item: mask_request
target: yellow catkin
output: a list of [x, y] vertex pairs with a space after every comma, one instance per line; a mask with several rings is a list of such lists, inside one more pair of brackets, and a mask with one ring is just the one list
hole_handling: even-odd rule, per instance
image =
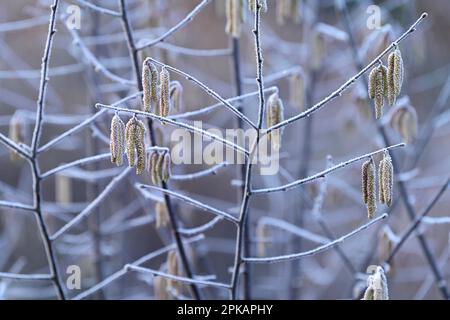
[[181, 111], [183, 108], [183, 87], [179, 81], [174, 81], [170, 83], [170, 100], [172, 104], [173, 109], [177, 111]]
[[376, 207], [375, 178], [375, 167], [374, 163], [372, 159], [366, 161], [362, 166], [362, 192], [364, 203], [366, 204], [368, 217], [370, 219], [372, 219], [376, 211]]
[[157, 228], [165, 227], [169, 224], [170, 220], [165, 202], [161, 201], [157, 201], [155, 205], [156, 225]]
[[[24, 133], [23, 135], [24, 127], [23, 118], [18, 111], [10, 118], [9, 125], [9, 138], [14, 142], [17, 144], [23, 143], [24, 141]], [[21, 158], [16, 151], [11, 150], [10, 155], [10, 160], [13, 161], [17, 161], [21, 159]]]
[[392, 204], [393, 192], [393, 170], [392, 161], [389, 152], [385, 151], [383, 158], [380, 162], [379, 167], [379, 199], [381, 203], [385, 203], [389, 208]]
[[[273, 93], [269, 98], [267, 102], [266, 111], [266, 123], [268, 128], [277, 124], [284, 120], [284, 109], [282, 101], [279, 97], [277, 93]], [[272, 146], [275, 150], [279, 150], [281, 146], [281, 139], [282, 129], [275, 129], [268, 134], [268, 139], [272, 142]]]
[[417, 136], [418, 124], [418, 119], [417, 114], [415, 108], [408, 104], [397, 107], [392, 116], [390, 121], [392, 128], [398, 132], [402, 138], [406, 143], [410, 143], [414, 141]]
[[242, 12], [241, 7], [241, 0], [226, 0], [226, 23], [225, 32], [231, 36], [235, 38], [239, 38], [241, 31]]
[[167, 117], [170, 111], [170, 75], [168, 71], [165, 67], [163, 67], [160, 73], [160, 95], [159, 100], [159, 115], [163, 117]]
[[312, 37], [312, 43], [311, 62], [311, 66], [313, 70], [317, 70], [321, 68], [322, 64], [323, 57], [325, 49], [325, 42], [323, 34], [317, 30], [314, 30]]
[[[179, 270], [178, 255], [176, 251], [171, 251], [168, 253], [167, 260], [167, 273], [176, 276], [180, 276]], [[180, 290], [180, 284], [177, 280], [168, 279], [168, 284], [169, 288], [174, 289], [178, 291]]]
[[[130, 167], [134, 167], [136, 163], [136, 174], [141, 174], [145, 169], [146, 158], [145, 151], [145, 144], [144, 140], [145, 128], [143, 122], [134, 117], [127, 122], [125, 129], [125, 137], [127, 145], [126, 148], [128, 161]], [[135, 159], [137, 155], [137, 164]]]
[[154, 295], [156, 300], [170, 300], [170, 296], [168, 290], [168, 282], [167, 278], [160, 276], [154, 276], [153, 279]]
[[158, 152], [154, 151], [150, 153], [149, 158], [149, 170], [151, 175], [151, 179], [153, 184], [158, 185], [159, 183], [159, 177], [157, 169], [157, 166], [159, 157]]
[[164, 181], [163, 179], [163, 175], [164, 157], [165, 153], [163, 152], [159, 152], [158, 155], [158, 157], [155, 169], [156, 170], [156, 174], [158, 178], [158, 182], [160, 183]]
[[375, 273], [369, 276], [367, 282], [367, 288], [365, 292], [363, 300], [389, 300], [388, 288], [387, 281], [384, 271], [382, 267], [378, 266], [376, 269]]
[[71, 203], [72, 201], [72, 186], [70, 177], [61, 174], [57, 174], [55, 178], [55, 199], [57, 203], [66, 205]]
[[376, 119], [379, 119], [382, 115], [382, 110], [384, 103], [384, 98], [386, 94], [387, 86], [387, 70], [384, 65], [380, 65], [372, 69], [369, 75], [368, 88], [368, 94], [370, 99], [374, 99], [375, 113]]
[[392, 106], [395, 105], [396, 100], [397, 96], [399, 96], [401, 89], [403, 81], [404, 73], [403, 60], [400, 52], [397, 48], [389, 55], [388, 59], [387, 82], [387, 90], [386, 94], [388, 99], [388, 103]]
[[125, 148], [125, 125], [119, 116], [117, 114], [112, 118], [111, 125], [110, 144], [111, 162], [120, 167], [123, 163], [123, 156]]
[[304, 111], [305, 91], [305, 82], [304, 77], [302, 73], [294, 73], [289, 79], [289, 96], [290, 104], [295, 107], [300, 111]]
[[[395, 243], [392, 236], [393, 235], [393, 231], [387, 226], [386, 226], [380, 231], [379, 235], [378, 244], [379, 242], [378, 249], [378, 260], [383, 262], [387, 260], [390, 256], [394, 247]], [[394, 266], [393, 259], [391, 259], [388, 270], [387, 271], [388, 274], [392, 275], [394, 271]]]
[[148, 57], [143, 63], [142, 76], [143, 96], [142, 111], [149, 112], [152, 106], [157, 104], [158, 98], [157, 86], [158, 80], [158, 73], [156, 67]]

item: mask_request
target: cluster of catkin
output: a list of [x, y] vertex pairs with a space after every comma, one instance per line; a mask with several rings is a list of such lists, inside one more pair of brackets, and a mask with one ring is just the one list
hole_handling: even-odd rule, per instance
[[[361, 173], [362, 171], [362, 190], [363, 200], [367, 208], [368, 218], [371, 219], [374, 217], [376, 210], [376, 167], [373, 159], [372, 158], [363, 163]], [[393, 168], [391, 158], [387, 150], [384, 154], [382, 159], [379, 164], [378, 176], [379, 188], [378, 186], [379, 202], [390, 206], [392, 205], [393, 191]]]
[[375, 273], [369, 276], [367, 282], [367, 288], [364, 294], [363, 300], [389, 300], [388, 288], [387, 281], [383, 268], [381, 266], [377, 266]]
[[379, 66], [373, 68], [369, 74], [368, 87], [368, 92], [369, 98], [374, 100], [376, 120], [382, 116], [385, 96], [387, 98], [389, 105], [394, 106], [397, 98], [400, 93], [403, 81], [403, 60], [400, 51], [397, 47], [388, 57], [388, 67], [385, 66], [380, 62]]
[[[284, 119], [284, 109], [282, 100], [279, 97], [278, 93], [273, 93], [268, 99], [266, 109], [266, 121], [267, 129], [283, 121]], [[272, 146], [274, 150], [279, 150], [281, 146], [281, 142], [282, 128], [273, 130], [268, 134], [268, 138], [271, 142]]]
[[298, 24], [300, 21], [299, 9], [300, 5], [300, 0], [280, 0], [276, 1], [276, 19], [278, 24], [280, 25], [284, 25], [287, 19], [291, 19], [294, 23]]
[[149, 155], [148, 160], [149, 164], [148, 168], [151, 175], [151, 179], [153, 184], [157, 185], [168, 181], [170, 177], [171, 173], [171, 159], [169, 151], [152, 151]]
[[143, 122], [134, 117], [129, 120], [126, 125], [124, 123], [117, 113], [112, 119], [111, 123], [110, 144], [111, 162], [120, 167], [123, 163], [123, 156], [125, 148], [130, 168], [136, 166], [136, 174], [141, 174], [145, 170], [146, 160], [146, 150], [144, 138], [145, 132], [145, 127]]
[[142, 110], [145, 112], [150, 112], [153, 108], [155, 114], [162, 117], [167, 117], [173, 107], [177, 111], [181, 110], [182, 106], [182, 100], [183, 88], [180, 82], [176, 81], [171, 82], [169, 72], [166, 67], [162, 67], [159, 75], [157, 68], [152, 62], [150, 58], [146, 58], [143, 63], [142, 74], [142, 85], [143, 89]]

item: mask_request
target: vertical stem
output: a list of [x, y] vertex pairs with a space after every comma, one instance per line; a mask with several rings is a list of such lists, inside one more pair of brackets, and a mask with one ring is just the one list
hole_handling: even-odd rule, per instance
[[[422, 233], [416, 233], [420, 245], [435, 278], [436, 283], [443, 297], [448, 300], [450, 297], [446, 284], [446, 282], [437, 264], [436, 260], [426, 239]], [[346, 1], [344, 0], [337, 6], [343, 19], [344, 26], [348, 35], [350, 45], [352, 50], [353, 58], [356, 67], [360, 70], [362, 69], [362, 63], [358, 53], [356, 43], [351, 26], [351, 24]], [[401, 198], [406, 208], [407, 213], [410, 220], [414, 221], [416, 217], [415, 211], [409, 199], [408, 191], [405, 184], [400, 178], [396, 180], [398, 186]], [[383, 140], [385, 146], [388, 146], [390, 142], [387, 134], [383, 126], [380, 121], [377, 121], [377, 129]], [[394, 154], [391, 154], [392, 163], [394, 172], [399, 173], [400, 168], [397, 160]], [[366, 75], [363, 75], [363, 80], [367, 88], [367, 79]]]
[[231, 283], [231, 298], [236, 300], [238, 292], [238, 283], [240, 268], [244, 263], [242, 259], [245, 236], [245, 226], [247, 222], [249, 204], [251, 192], [252, 161], [258, 146], [260, 138], [260, 130], [262, 126], [265, 102], [264, 93], [263, 70], [263, 60], [260, 42], [260, 24], [261, 4], [256, 0], [256, 7], [253, 34], [254, 32], [257, 69], [257, 76], [256, 81], [258, 85], [259, 97], [259, 104], [257, 128], [256, 140], [251, 148], [250, 154], [246, 161], [246, 165], [244, 187], [244, 193], [241, 206], [239, 224], [238, 222], [236, 239], [235, 258]]
[[[167, 209], [171, 224], [172, 234], [175, 240], [178, 253], [179, 254], [182, 266], [187, 277], [193, 279], [193, 273], [185, 251], [181, 236], [178, 230], [178, 223], [172, 206], [170, 197], [164, 192], [164, 201]], [[129, 22], [125, 0], [119, 0], [119, 3], [123, 26], [126, 34], [127, 42], [135, 73], [138, 89], [141, 92], [143, 88], [140, 79], [140, 72], [138, 55], [138, 51], [136, 47], [132, 33], [132, 28]], [[149, 117], [148, 124], [150, 136], [150, 141], [152, 146], [156, 145], [155, 137], [153, 127], [153, 122]], [[190, 286], [193, 297], [197, 300], [201, 299], [200, 292], [196, 284], [192, 283]], [[167, 189], [167, 184], [163, 181], [162, 186], [163, 189]]]
[[35, 125], [31, 145], [31, 156], [29, 162], [33, 179], [33, 198], [36, 216], [39, 229], [43, 242], [53, 283], [60, 299], [65, 299], [64, 293], [60, 279], [56, 260], [56, 256], [52, 245], [47, 227], [43, 217], [41, 205], [42, 201], [41, 186], [40, 171], [37, 156], [37, 150], [42, 129], [42, 122], [44, 115], [47, 88], [49, 79], [48, 72], [53, 40], [56, 31], [55, 27], [56, 23], [56, 16], [59, 0], [55, 0], [51, 8], [51, 12], [48, 33], [42, 63], [40, 83]]
[[[237, 37], [231, 37], [232, 61], [234, 76], [235, 96], [241, 96], [243, 91], [242, 88], [242, 79], [240, 55], [240, 39]], [[243, 293], [243, 297], [247, 300], [252, 299], [251, 290], [251, 265], [248, 265], [243, 272], [243, 280], [244, 284]], [[244, 226], [244, 242], [243, 255], [250, 255], [250, 224], [246, 223]], [[244, 162], [244, 165], [238, 165], [237, 170], [237, 179], [242, 182], [244, 180], [246, 167]], [[238, 203], [241, 203], [245, 190], [243, 183], [237, 189], [237, 195]], [[241, 118], [236, 117], [236, 128], [243, 129], [243, 122]], [[237, 109], [239, 112], [243, 112], [241, 101], [237, 101]]]

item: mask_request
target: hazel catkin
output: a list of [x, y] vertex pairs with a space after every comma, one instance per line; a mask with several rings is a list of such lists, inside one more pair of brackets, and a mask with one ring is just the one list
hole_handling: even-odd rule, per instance
[[363, 163], [362, 168], [362, 192], [364, 203], [366, 204], [368, 217], [370, 219], [372, 219], [376, 211], [376, 204], [375, 181], [375, 166], [372, 158]]
[[[273, 93], [269, 98], [267, 103], [266, 112], [266, 119], [267, 127], [269, 128], [283, 121], [284, 119], [284, 109], [282, 100], [279, 98], [278, 93]], [[279, 150], [281, 146], [281, 141], [282, 127], [271, 131], [268, 135], [268, 138], [271, 142], [272, 146], [275, 150]]]
[[[144, 137], [145, 131], [145, 127], [142, 121], [138, 120], [136, 117], [132, 117], [127, 123], [125, 129], [126, 151], [129, 164], [130, 167], [134, 167], [136, 164], [136, 174], [141, 174], [145, 169], [146, 158]], [[135, 159], [137, 155], [137, 163]]]
[[380, 64], [379, 66], [372, 69], [369, 75], [368, 86], [368, 94], [370, 99], [374, 99], [375, 111], [375, 116], [378, 120], [382, 115], [382, 110], [384, 103], [384, 98], [386, 94], [387, 90], [387, 70], [384, 65]]
[[163, 67], [160, 73], [160, 86], [159, 109], [159, 113], [158, 115], [162, 117], [167, 117], [170, 111], [170, 75], [168, 71], [165, 67]]
[[395, 104], [397, 96], [399, 96], [401, 89], [403, 81], [404, 73], [403, 61], [402, 56], [399, 49], [397, 47], [388, 57], [387, 82], [387, 91], [386, 93], [388, 100], [389, 105], [393, 106]]
[[379, 201], [386, 204], [389, 208], [392, 204], [393, 192], [393, 167], [391, 158], [387, 150], [384, 154], [383, 159], [380, 161], [378, 175], [379, 173]]
[[117, 113], [112, 119], [111, 123], [110, 144], [111, 162], [120, 167], [123, 163], [123, 156], [125, 148], [125, 125]]
[[149, 112], [152, 106], [155, 106], [158, 100], [158, 94], [157, 90], [158, 82], [158, 73], [155, 65], [151, 61], [149, 57], [143, 62], [142, 77], [143, 96], [142, 107], [143, 105], [142, 111]]

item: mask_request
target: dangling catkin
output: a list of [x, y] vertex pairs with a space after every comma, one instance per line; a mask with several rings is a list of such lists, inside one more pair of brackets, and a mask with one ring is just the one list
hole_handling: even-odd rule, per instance
[[110, 144], [111, 162], [120, 167], [123, 163], [123, 156], [125, 148], [125, 125], [117, 113], [112, 119], [111, 124]]
[[256, 229], [256, 234], [258, 241], [257, 248], [257, 252], [259, 257], [262, 257], [266, 256], [267, 241], [268, 235], [268, 230], [267, 225], [262, 223], [258, 223]]
[[[284, 109], [282, 101], [279, 97], [277, 93], [273, 93], [269, 98], [267, 103], [266, 112], [266, 122], [268, 128], [277, 124], [284, 120]], [[282, 129], [275, 129], [268, 134], [268, 139], [272, 142], [272, 146], [275, 150], [279, 150], [281, 146], [281, 139]]]
[[169, 180], [171, 173], [171, 159], [170, 152], [166, 152], [163, 154], [159, 156], [162, 157], [163, 161], [162, 159], [161, 175], [161, 179], [163, 182], [167, 182]]
[[392, 161], [388, 151], [386, 151], [382, 159], [379, 164], [379, 201], [386, 204], [389, 208], [392, 204], [393, 192], [393, 170]]
[[387, 93], [388, 103], [392, 106], [395, 104], [397, 96], [399, 96], [401, 89], [403, 81], [404, 73], [403, 60], [400, 51], [396, 48], [388, 57], [387, 83]]
[[153, 184], [158, 185], [159, 183], [159, 176], [157, 167], [158, 163], [159, 156], [157, 151], [152, 151], [149, 156], [149, 170], [151, 175], [151, 179]]
[[322, 62], [325, 48], [325, 41], [324, 37], [322, 33], [316, 29], [316, 30], [313, 31], [312, 38], [312, 46], [313, 50], [311, 52], [311, 66], [313, 70], [318, 70], [322, 66]]
[[134, 167], [135, 163], [136, 153], [137, 155], [136, 174], [141, 174], [145, 169], [146, 158], [145, 151], [145, 144], [144, 140], [145, 128], [143, 122], [133, 117], [127, 122], [125, 130], [125, 137], [127, 144], [126, 148], [128, 161], [130, 167]]
[[[10, 118], [9, 125], [9, 138], [14, 142], [17, 144], [23, 143], [24, 141], [24, 135], [23, 133], [24, 129], [23, 116], [21, 116], [19, 112], [17, 112]], [[11, 161], [17, 161], [21, 159], [17, 152], [12, 150], [10, 153], [10, 157]]]
[[183, 108], [183, 99], [182, 101], [183, 95], [183, 88], [180, 82], [178, 81], [174, 81], [170, 83], [170, 100], [172, 104], [173, 109], [177, 111], [181, 111]]
[[[178, 255], [176, 251], [171, 251], [168, 253], [167, 260], [167, 273], [175, 276], [179, 276], [180, 274], [179, 272]], [[178, 291], [180, 290], [180, 284], [177, 280], [168, 279], [168, 284], [169, 288], [172, 288]]]
[[158, 98], [157, 86], [158, 80], [158, 73], [156, 67], [148, 57], [143, 63], [142, 75], [143, 97], [143, 112], [149, 112], [152, 106], [157, 104]]
[[416, 111], [414, 107], [413, 107], [408, 103], [401, 106], [398, 105], [391, 118], [390, 122], [393, 129], [397, 131], [405, 142], [409, 143], [413, 142], [417, 135], [418, 125], [418, 119]]
[[170, 296], [168, 290], [168, 279], [164, 277], [160, 276], [154, 276], [153, 279], [154, 295], [156, 300], [170, 300]]
[[303, 73], [299, 72], [301, 73], [296, 73], [292, 75], [289, 79], [289, 96], [290, 104], [295, 107], [299, 109], [299, 111], [304, 111], [305, 89], [305, 83], [303, 75]]
[[382, 110], [384, 103], [384, 98], [386, 94], [387, 86], [387, 70], [384, 65], [380, 64], [379, 66], [372, 69], [369, 75], [368, 86], [368, 90], [369, 98], [374, 100], [375, 110], [375, 114], [377, 120], [382, 116]]
[[67, 176], [62, 174], [57, 174], [55, 178], [55, 199], [57, 203], [66, 205], [71, 203], [72, 201], [72, 186], [70, 177]]
[[167, 117], [170, 111], [170, 75], [168, 71], [165, 67], [163, 67], [160, 73], [160, 91], [159, 112], [159, 116], [163, 117]]
[[166, 227], [169, 224], [170, 220], [165, 202], [161, 201], [157, 201], [155, 205], [156, 221], [156, 226], [158, 229], [162, 227]]
[[279, 0], [277, 1], [276, 2], [276, 20], [279, 25], [284, 25], [285, 21], [285, 18], [289, 16], [291, 8], [290, 7], [290, 0]]
[[376, 204], [375, 181], [375, 166], [372, 158], [366, 162], [362, 166], [362, 191], [364, 203], [366, 204], [368, 216], [369, 219], [372, 219], [376, 211]]
[[226, 18], [227, 22], [226, 23], [225, 32], [235, 38], [239, 38], [241, 29], [241, 18], [242, 20], [241, 10], [240, 5], [241, 7], [241, 0], [226, 0]]

